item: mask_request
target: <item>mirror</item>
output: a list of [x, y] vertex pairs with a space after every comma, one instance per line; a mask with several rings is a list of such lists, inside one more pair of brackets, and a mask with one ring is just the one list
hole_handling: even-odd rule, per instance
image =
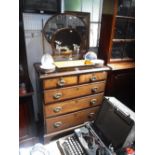
[[58, 14], [53, 16], [46, 22], [44, 27], [43, 29], [43, 33], [46, 39], [51, 45], [53, 53], [52, 53], [54, 58], [60, 60], [58, 59], [66, 60], [70, 59], [71, 60], [78, 59], [82, 58], [83, 54], [85, 54], [87, 52], [89, 45], [89, 29], [90, 15], [89, 13], [73, 12], [65, 12], [67, 13]]

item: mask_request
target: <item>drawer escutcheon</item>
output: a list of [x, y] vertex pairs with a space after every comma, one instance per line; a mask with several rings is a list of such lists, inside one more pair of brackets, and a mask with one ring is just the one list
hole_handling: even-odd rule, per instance
[[58, 122], [54, 123], [53, 127], [54, 125], [54, 128], [57, 128], [61, 126], [62, 124], [62, 122]]
[[53, 95], [54, 100], [55, 99], [60, 99], [58, 98], [62, 97], [62, 93], [57, 93]]
[[57, 107], [52, 110], [56, 113], [57, 113], [61, 111], [62, 109], [62, 107]]
[[97, 78], [94, 74], [90, 79], [91, 82], [93, 82], [97, 80]]
[[89, 113], [88, 118], [90, 118], [90, 119], [94, 117], [95, 115], [95, 113], [93, 112], [91, 113]]
[[65, 80], [62, 78], [60, 78], [57, 83], [58, 86], [64, 86], [65, 84]]
[[98, 87], [94, 87], [93, 89], [92, 87], [92, 92], [95, 93], [97, 92]]
[[90, 102], [91, 105], [95, 105], [97, 103], [97, 99], [92, 99]]

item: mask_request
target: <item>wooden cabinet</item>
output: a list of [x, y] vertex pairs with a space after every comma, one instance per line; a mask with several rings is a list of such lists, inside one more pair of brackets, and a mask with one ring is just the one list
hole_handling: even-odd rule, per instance
[[108, 77], [106, 88], [106, 92], [104, 93], [108, 96], [113, 96], [115, 97], [127, 106], [134, 111], [135, 109], [135, 71], [132, 67], [131, 69], [127, 68], [129, 69], [122, 69], [116, 70], [118, 69], [109, 72]]
[[104, 0], [101, 27], [100, 39], [99, 44], [99, 48], [98, 57], [104, 60], [105, 60], [105, 64], [111, 68], [111, 70], [108, 75], [108, 80], [106, 88], [106, 92], [105, 95], [108, 95], [113, 96], [117, 98], [125, 104], [134, 110], [134, 106], [135, 102], [134, 100], [135, 96], [134, 91], [135, 93], [134, 82], [134, 70], [135, 66], [134, 62], [135, 56], [135, 15], [134, 10], [135, 12], [134, 0]]
[[[103, 59], [109, 64], [109, 63], [120, 62], [133, 62], [135, 58], [135, 28], [134, 7], [134, 0], [111, 0], [109, 1], [113, 1], [113, 3], [108, 2], [105, 2], [109, 0], [104, 1], [105, 6], [107, 4], [106, 8], [111, 8], [111, 12], [109, 13], [104, 13], [104, 9], [103, 12], [102, 17], [101, 30], [99, 47], [99, 57]], [[114, 5], [112, 6], [108, 6], [112, 4]]]
[[40, 109], [39, 114], [40, 112], [40, 117], [41, 123], [43, 127], [42, 129], [42, 133], [44, 137], [44, 142], [48, 142], [53, 136], [58, 133], [62, 133], [71, 128], [74, 128], [81, 124], [85, 122], [94, 120], [97, 112], [102, 103], [106, 84], [108, 67], [98, 68], [94, 68], [71, 71], [59, 72], [61, 71], [56, 71], [50, 74], [42, 74], [40, 70], [40, 64], [35, 64], [36, 74], [38, 86], [38, 95], [39, 99], [38, 102]]

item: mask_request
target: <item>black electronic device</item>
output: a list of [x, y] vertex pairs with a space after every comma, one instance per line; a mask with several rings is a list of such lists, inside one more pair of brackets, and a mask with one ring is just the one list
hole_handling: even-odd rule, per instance
[[116, 106], [111, 102], [107, 99], [104, 99], [103, 104], [103, 105], [100, 110], [96, 119], [93, 124], [93, 127], [96, 132], [101, 139], [106, 145], [107, 146], [111, 145], [115, 148], [113, 149], [118, 149], [123, 146], [124, 142], [128, 135], [134, 124], [134, 120], [130, 118], [130, 114], [127, 113], [123, 111], [118, 107]]
[[46, 14], [60, 13], [61, 11], [61, 0], [22, 0], [22, 8], [23, 12], [30, 13], [48, 13]]
[[[129, 115], [133, 112], [126, 113], [126, 111], [123, 111], [123, 106], [118, 106], [114, 104], [107, 99], [105, 98], [98, 114], [94, 122], [87, 122], [81, 127], [74, 130], [74, 133], [64, 138], [59, 139], [58, 144], [58, 148], [59, 147], [63, 155], [83, 155], [81, 154], [88, 155], [116, 155], [115, 152], [121, 148], [122, 148], [125, 141], [130, 132], [133, 127], [134, 123], [134, 120]], [[75, 146], [80, 146], [80, 149], [76, 149], [78, 148]], [[78, 150], [82, 149], [82, 153]], [[68, 150], [72, 150], [73, 151], [68, 151]], [[72, 146], [71, 141], [73, 144]], [[70, 137], [75, 137], [73, 138]], [[68, 148], [73, 148], [71, 149]]]

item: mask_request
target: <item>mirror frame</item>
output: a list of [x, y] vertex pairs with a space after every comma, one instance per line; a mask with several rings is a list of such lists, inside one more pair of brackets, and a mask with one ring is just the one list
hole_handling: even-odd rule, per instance
[[90, 32], [90, 13], [88, 12], [83, 12], [69, 11], [65, 11], [65, 13], [72, 15], [74, 15], [81, 19], [85, 24], [86, 26], [87, 32], [86, 37], [87, 41], [86, 46], [87, 50], [89, 47], [89, 40], [90, 36], [89, 38]]
[[[59, 31], [60, 30], [67, 28], [67, 27], [57, 29], [53, 34], [51, 38], [51, 40], [50, 40], [47, 38], [45, 29], [49, 21], [56, 17], [57, 16], [62, 14], [63, 15], [70, 15], [75, 16], [81, 20], [84, 24], [86, 28], [86, 35], [85, 44], [82, 40], [82, 44], [81, 42], [80, 47], [81, 51], [80, 49], [79, 59], [82, 58], [84, 54], [88, 51], [89, 45], [89, 37], [90, 21], [90, 13], [86, 12], [82, 12], [70, 11], [65, 11], [65, 13], [57, 14], [54, 15], [47, 20], [44, 26], [42, 31], [45, 38], [49, 44], [50, 44], [53, 51], [52, 55], [55, 56], [55, 52], [56, 50], [54, 41], [53, 43], [55, 36]], [[83, 39], [82, 36], [81, 39]]]

